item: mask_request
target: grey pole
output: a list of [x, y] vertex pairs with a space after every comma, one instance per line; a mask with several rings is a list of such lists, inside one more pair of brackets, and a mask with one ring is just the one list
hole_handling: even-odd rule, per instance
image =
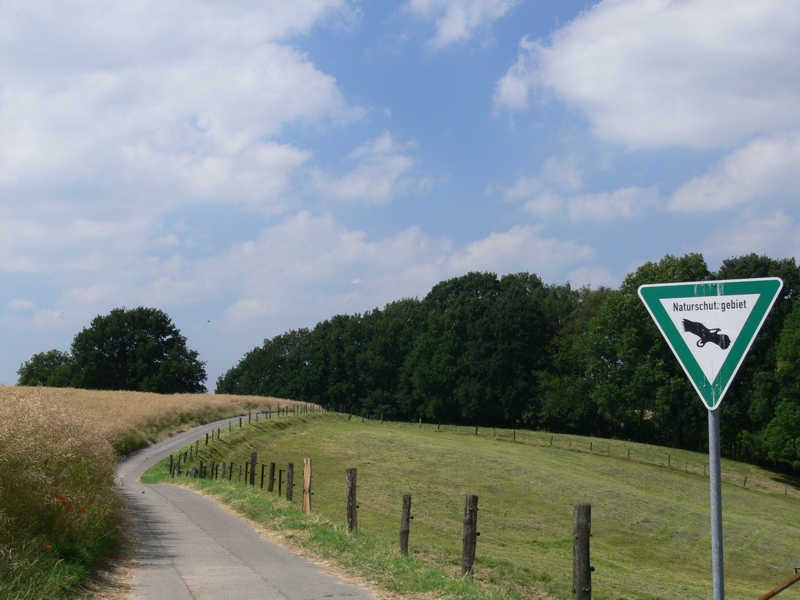
[[718, 402], [717, 409], [708, 411], [709, 434], [710, 495], [711, 505], [712, 560], [713, 582], [713, 600], [724, 600], [724, 574], [723, 551], [722, 514], [721, 483], [719, 406]]

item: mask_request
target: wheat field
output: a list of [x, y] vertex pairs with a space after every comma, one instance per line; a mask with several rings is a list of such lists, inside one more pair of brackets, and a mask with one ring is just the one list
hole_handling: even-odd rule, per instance
[[104, 391], [64, 388], [1, 386], [0, 391], [0, 403], [4, 404], [18, 397], [34, 397], [59, 406], [69, 407], [92, 417], [102, 433], [119, 454], [125, 454], [201, 424], [253, 411], [275, 410], [279, 407], [293, 407], [302, 403], [291, 400], [267, 397], [201, 394], [182, 394], [168, 395], [123, 391]]

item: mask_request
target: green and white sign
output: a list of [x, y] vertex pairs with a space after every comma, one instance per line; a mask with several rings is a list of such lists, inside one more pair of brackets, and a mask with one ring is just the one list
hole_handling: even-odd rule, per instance
[[642, 285], [637, 292], [704, 403], [711, 410], [718, 408], [721, 401], [763, 324], [783, 285], [780, 278], [713, 281], [687, 283]]

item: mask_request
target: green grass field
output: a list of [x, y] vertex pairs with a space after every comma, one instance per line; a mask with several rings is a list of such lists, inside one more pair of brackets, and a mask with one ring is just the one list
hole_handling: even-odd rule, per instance
[[[706, 455], [630, 443], [527, 432], [504, 430], [461, 428], [368, 421], [328, 413], [259, 422], [222, 434], [222, 440], [201, 448], [201, 457], [244, 463], [255, 449], [261, 462], [295, 463], [295, 505], [301, 502], [303, 457], [313, 458], [314, 513], [339, 526], [345, 522], [345, 468], [358, 467], [359, 530], [391, 555], [397, 543], [402, 495], [409, 492], [413, 498], [410, 546], [414, 559], [457, 575], [461, 551], [461, 526], [465, 493], [479, 495], [479, 532], [475, 580], [496, 596], [537, 597], [541, 591], [560, 599], [571, 598], [573, 506], [579, 502], [591, 502], [593, 521], [592, 553], [594, 597], [598, 599], [711, 598], [709, 479], [702, 474]], [[756, 598], [793, 574], [793, 567], [800, 562], [800, 496], [794, 482], [753, 466], [723, 460], [723, 493], [726, 593], [730, 599]], [[230, 492], [231, 484], [204, 484], [208, 492], [226, 494], [230, 502], [242, 504], [241, 496]], [[800, 598], [800, 585], [781, 594], [782, 599]], [[165, 475], [163, 465], [147, 476], [151, 482]], [[366, 574], [382, 584], [396, 579]], [[391, 584], [393, 589], [415, 591], [416, 587]], [[324, 554], [324, 544], [311, 544]], [[467, 595], [454, 590], [445, 595]]]

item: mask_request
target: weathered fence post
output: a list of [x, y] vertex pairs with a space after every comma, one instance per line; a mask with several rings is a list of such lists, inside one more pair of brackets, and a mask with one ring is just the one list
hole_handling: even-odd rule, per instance
[[216, 464], [214, 460], [210, 460], [209, 463], [210, 479], [215, 479], [215, 470]]
[[241, 483], [242, 477], [242, 466], [240, 465], [238, 465], [238, 483]]
[[357, 502], [356, 498], [357, 488], [357, 468], [348, 468], [346, 471], [346, 497], [347, 519], [348, 527], [351, 532], [357, 530]]
[[410, 529], [411, 495], [409, 494], [404, 494], [403, 499], [403, 504], [401, 514], [400, 533], [399, 544], [401, 555], [408, 556], [408, 545]]
[[205, 439], [205, 444], [207, 447], [209, 440], [209, 434], [210, 433], [206, 432]]
[[199, 461], [199, 466], [200, 478], [204, 478], [204, 461], [202, 460]]
[[312, 513], [312, 504], [311, 500], [312, 492], [311, 486], [312, 482], [312, 460], [309, 458], [305, 458], [304, 461], [303, 486], [303, 511], [307, 513]]
[[233, 468], [234, 464], [232, 461], [229, 466], [229, 481], [232, 481], [233, 472]]
[[475, 560], [477, 540], [477, 525], [478, 495], [467, 494], [465, 500], [465, 504], [463, 528], [463, 547], [461, 563], [461, 572], [462, 576], [466, 576], [473, 577], [473, 568]]
[[266, 465], [262, 462], [261, 468], [260, 489], [264, 490], [263, 489], [264, 485], [265, 473], [265, 469]]
[[275, 477], [276, 463], [272, 462], [271, 461], [269, 469], [269, 474], [268, 491], [273, 493], [274, 489], [274, 483]]
[[248, 413], [248, 424], [251, 424], [252, 414], [252, 413], [250, 410]]
[[282, 494], [283, 474], [283, 470], [279, 468], [278, 483], [278, 496], [280, 497]]
[[591, 584], [590, 548], [591, 522], [591, 504], [576, 504], [574, 511], [573, 575], [573, 600], [591, 600], [592, 593]]
[[286, 473], [286, 499], [290, 501], [293, 500], [293, 489], [294, 485], [293, 481], [294, 473], [294, 463], [288, 463]]
[[222, 475], [221, 477], [223, 481], [226, 480], [227, 476], [226, 461], [222, 461]]
[[257, 452], [255, 451], [251, 452], [250, 470], [250, 477], [249, 482], [251, 487], [254, 487], [255, 481], [255, 475], [257, 459]]
[[239, 424], [241, 430], [242, 427], [242, 418], [240, 415], [239, 420]]
[[195, 456], [199, 456], [199, 440], [196, 440], [194, 450]]
[[173, 455], [170, 455], [169, 458], [169, 471], [171, 475], [173, 473], [174, 463]]
[[246, 461], [245, 465], [245, 469], [244, 476], [245, 484], [247, 484], [248, 480], [250, 463]]

